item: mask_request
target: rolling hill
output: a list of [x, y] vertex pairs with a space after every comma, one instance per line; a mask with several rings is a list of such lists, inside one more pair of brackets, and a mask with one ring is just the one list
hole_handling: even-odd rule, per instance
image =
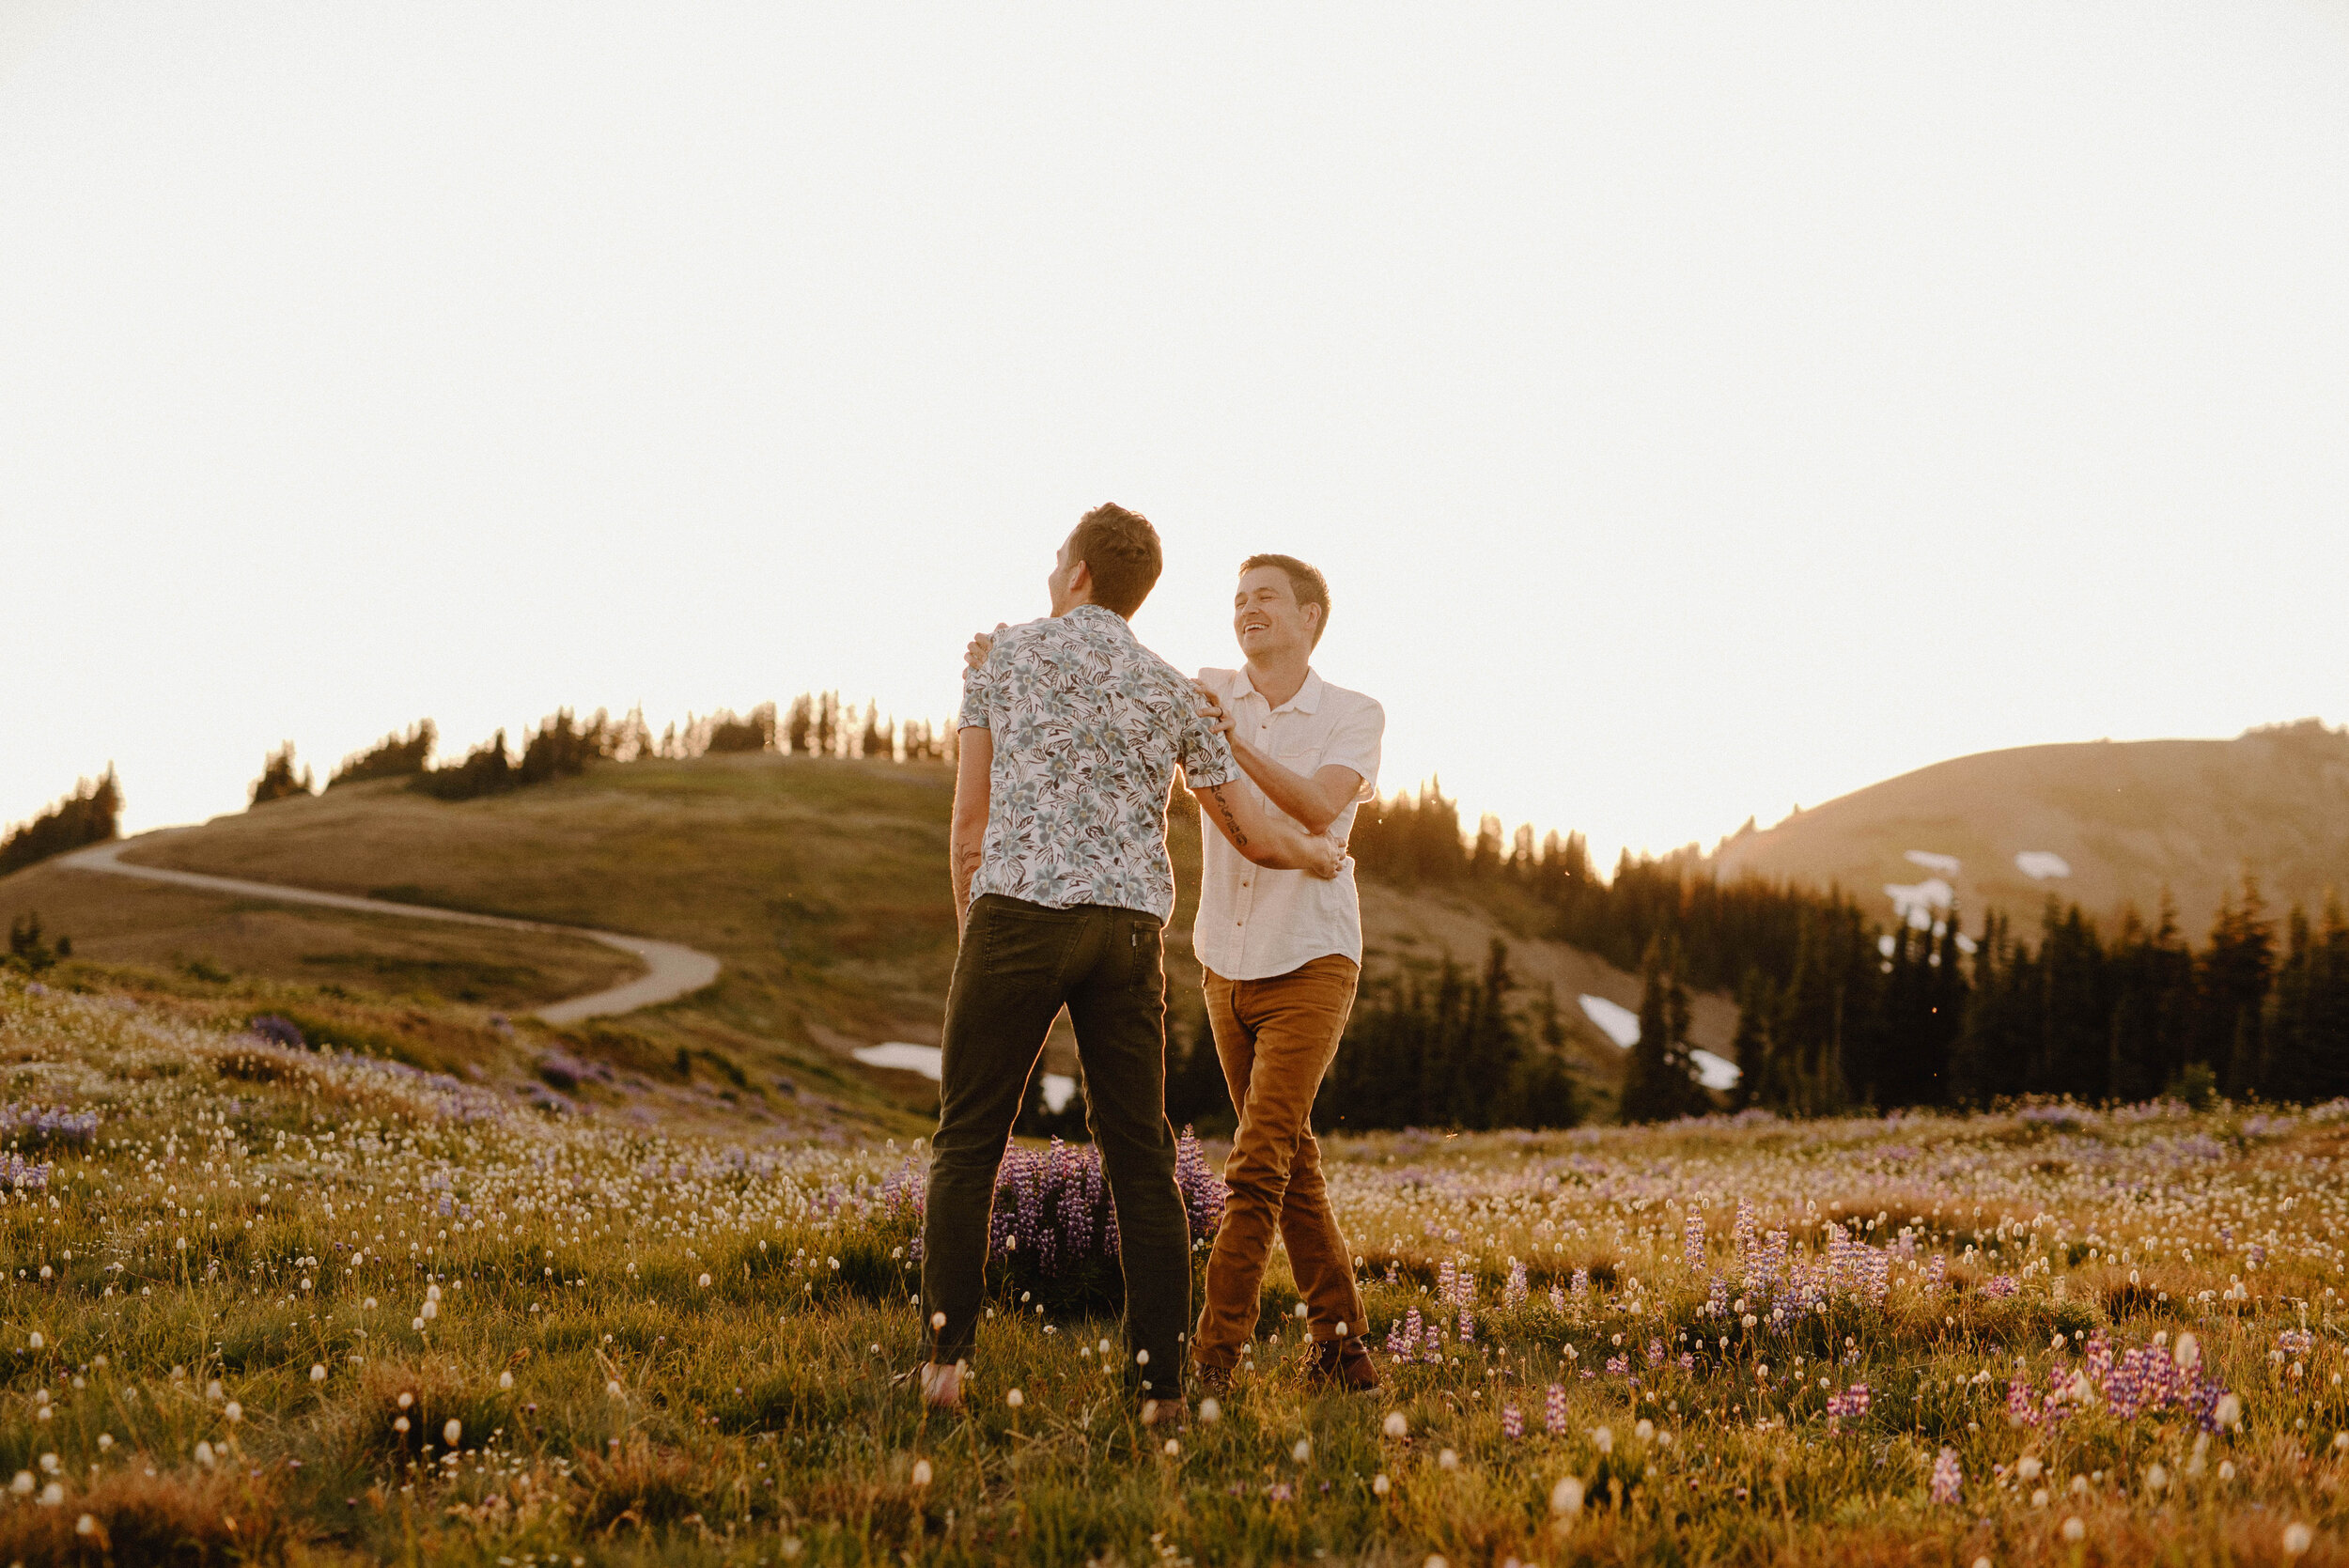
[[[130, 845], [127, 862], [664, 938], [715, 954], [725, 967], [716, 986], [677, 1003], [572, 1030], [575, 1044], [638, 1071], [681, 1060], [743, 1103], [804, 1110], [809, 1096], [916, 1117], [935, 1103], [935, 1087], [910, 1072], [857, 1063], [852, 1051], [885, 1042], [936, 1045], [957, 942], [944, 862], [953, 776], [947, 768], [764, 754], [599, 765], [582, 777], [474, 801], [441, 802], [385, 780], [288, 800]], [[609, 952], [551, 934], [456, 932], [383, 917], [303, 909], [134, 883], [47, 863], [0, 880], [0, 919], [36, 909], [91, 960], [194, 974], [241, 975], [435, 1003], [517, 1010], [615, 979]], [[1495, 935], [1509, 940], [1524, 1001], [1550, 995], [1568, 1026], [1574, 1065], [1603, 1099], [1620, 1074], [1623, 1054], [1576, 1004], [1584, 994], [1636, 1007], [1640, 982], [1582, 952], [1540, 939], [1527, 911], [1370, 884], [1364, 891], [1367, 963], [1373, 971], [1450, 955], [1475, 965]], [[1198, 822], [1186, 812], [1171, 835], [1181, 897], [1168, 944], [1176, 1027], [1188, 1032], [1199, 1004], [1189, 936], [1198, 872]], [[1735, 1021], [1727, 1001], [1705, 997], [1697, 1002], [1695, 1043], [1722, 1051]], [[1064, 1020], [1050, 1063], [1064, 1072], [1074, 1060]]]
[[2198, 939], [2246, 872], [2257, 877], [2271, 908], [2321, 907], [2329, 891], [2349, 892], [2349, 733], [2310, 721], [2253, 730], [2232, 740], [2105, 741], [2002, 750], [1952, 759], [1880, 783], [1727, 841], [1711, 859], [1721, 875], [1754, 874], [1854, 890], [1882, 917], [1954, 899], [1971, 928], [1985, 907], [2000, 906], [2030, 922], [2051, 894], [2108, 919], [2128, 905], [2151, 916], [2168, 890], [2186, 933]]

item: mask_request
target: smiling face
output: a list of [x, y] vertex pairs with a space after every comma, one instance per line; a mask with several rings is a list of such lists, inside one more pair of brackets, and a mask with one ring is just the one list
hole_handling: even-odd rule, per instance
[[1268, 660], [1286, 655], [1310, 653], [1320, 613], [1318, 606], [1300, 606], [1287, 572], [1269, 566], [1252, 568], [1240, 576], [1235, 600], [1235, 631], [1243, 653], [1252, 660]]

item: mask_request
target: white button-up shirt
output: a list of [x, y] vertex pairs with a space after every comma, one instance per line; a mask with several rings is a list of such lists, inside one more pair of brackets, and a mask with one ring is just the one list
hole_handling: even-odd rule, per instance
[[[1266, 869], [1245, 860], [1216, 831], [1203, 825], [1203, 882], [1194, 932], [1194, 952], [1207, 969], [1228, 980], [1255, 980], [1284, 974], [1318, 957], [1338, 954], [1361, 964], [1363, 939], [1352, 861], [1334, 880], [1315, 878], [1304, 871]], [[1245, 670], [1201, 669], [1198, 678], [1218, 695], [1233, 722], [1233, 737], [1309, 780], [1327, 765], [1343, 766], [1361, 776], [1361, 789], [1330, 827], [1340, 837], [1349, 834], [1358, 805], [1376, 792], [1385, 721], [1381, 706], [1368, 696], [1326, 683], [1312, 671], [1293, 698], [1274, 708], [1256, 690]], [[1278, 811], [1244, 773], [1232, 787], [1250, 790], [1272, 811]]]

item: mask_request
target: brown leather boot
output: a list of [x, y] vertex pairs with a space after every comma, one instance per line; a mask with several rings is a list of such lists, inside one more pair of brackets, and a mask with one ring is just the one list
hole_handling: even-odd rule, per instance
[[1361, 1336], [1317, 1342], [1305, 1366], [1305, 1378], [1309, 1385], [1341, 1391], [1362, 1392], [1377, 1389], [1379, 1382], [1371, 1355]]

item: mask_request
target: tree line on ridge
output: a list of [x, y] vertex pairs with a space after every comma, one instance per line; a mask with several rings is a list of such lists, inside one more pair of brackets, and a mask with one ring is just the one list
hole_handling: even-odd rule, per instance
[[2349, 1094], [2349, 924], [2337, 895], [2313, 914], [2296, 906], [2279, 923], [2251, 877], [2229, 895], [2199, 949], [2181, 930], [2170, 900], [2150, 918], [2125, 910], [2108, 934], [2080, 906], [2049, 899], [2034, 935], [1994, 909], [1969, 938], [1955, 908], [1923, 925], [1870, 921], [1848, 893], [1747, 877], [1724, 882], [1694, 856], [1622, 857], [1610, 877], [1594, 876], [1582, 836], [1517, 831], [1505, 846], [1500, 821], [1487, 815], [1472, 837], [1462, 831], [1456, 806], [1434, 784], [1361, 809], [1350, 846], [1363, 873], [1400, 885], [1451, 885], [1529, 912], [1541, 932], [1642, 973], [1642, 1038], [1631, 1052], [1621, 1106], [1627, 1120], [1656, 1120], [1709, 1108], [1713, 1097], [1689, 1081], [1685, 994], [1690, 988], [1733, 992], [1740, 1008], [1732, 1055], [1742, 1074], [1726, 1103], [1798, 1116], [1900, 1107], [1975, 1107], [2022, 1095], [2062, 1095], [2091, 1102], [2213, 1094], [2307, 1103]]

